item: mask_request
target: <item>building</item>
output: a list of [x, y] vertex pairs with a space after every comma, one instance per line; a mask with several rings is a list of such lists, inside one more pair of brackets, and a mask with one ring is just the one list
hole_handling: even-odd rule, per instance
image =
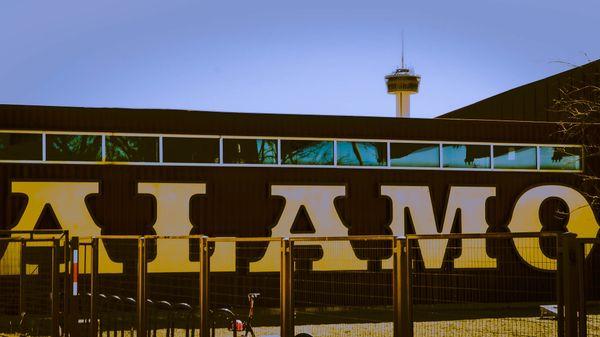
[[[63, 228], [74, 236], [121, 235], [199, 235], [234, 237], [383, 235], [458, 233], [570, 231], [581, 237], [597, 237], [598, 216], [581, 189], [581, 173], [600, 166], [597, 158], [585, 158], [581, 144], [560, 135], [557, 121], [562, 118], [547, 111], [562, 84], [599, 84], [600, 60], [493, 97], [434, 119], [250, 114], [171, 110], [0, 105], [0, 230], [21, 230]], [[250, 247], [238, 244], [233, 250], [231, 273], [215, 280], [225, 294], [235, 285], [234, 295], [223, 295], [243, 304], [248, 287], [264, 288], [270, 298], [277, 299], [277, 279], [262, 281], [247, 274], [273, 271], [260, 262], [270, 260], [267, 244], [257, 244]], [[377, 292], [375, 280], [389, 280], [389, 273], [380, 273], [375, 277], [361, 271], [381, 271], [392, 252], [381, 248], [374, 256], [366, 248], [348, 245], [335, 253], [357, 258], [345, 265], [322, 263], [333, 248], [323, 245], [305, 250], [306, 270], [327, 272], [314, 277], [330, 277], [327, 271], [344, 269], [353, 271], [353, 281], [374, 285], [370, 291]], [[161, 273], [182, 273], [197, 258], [197, 240], [165, 248], [157, 243], [149, 254], [153, 264], [149, 270]], [[485, 291], [507, 272], [498, 268], [476, 287], [465, 277], [455, 284], [461, 289], [480, 289], [483, 301], [511, 301], [515, 289], [528, 294], [528, 300], [548, 300], [525, 284], [506, 282], [503, 297], [488, 298]], [[101, 268], [122, 264], [123, 279], [135, 280], [135, 246], [120, 249], [106, 239], [102, 248], [107, 255]], [[308, 304], [337, 305], [389, 304], [390, 294], [382, 300], [344, 295], [323, 300], [319, 292], [309, 296]], [[488, 269], [494, 266], [483, 240], [469, 255], [479, 262], [454, 260], [454, 269]], [[424, 269], [446, 268], [440, 255], [423, 255]], [[522, 254], [515, 241], [516, 255], [508, 257], [539, 269], [552, 268], [552, 264], [537, 265]], [[124, 291], [135, 289], [121, 279], [113, 278], [111, 287], [122, 296], [133, 296]], [[536, 286], [551, 295], [554, 275], [540, 272], [535, 277], [548, 281]], [[165, 251], [181, 258], [180, 264], [166, 263], [158, 258]], [[430, 276], [433, 284], [446, 284], [449, 279], [440, 274]], [[536, 256], [546, 256], [548, 243], [537, 246]], [[192, 294], [198, 289], [192, 279], [183, 278]], [[433, 296], [437, 301], [453, 295], [437, 291]], [[171, 296], [182, 302], [188, 295], [175, 291]], [[421, 301], [431, 301], [431, 294], [424, 293]], [[13, 300], [6, 311], [17, 310]], [[7, 249], [0, 241], [0, 257]], [[557, 216], [559, 210], [569, 216]]]

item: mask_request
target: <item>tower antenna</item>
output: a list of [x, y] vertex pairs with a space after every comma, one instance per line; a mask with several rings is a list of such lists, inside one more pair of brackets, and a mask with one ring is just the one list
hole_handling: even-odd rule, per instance
[[401, 33], [401, 48], [402, 46], [401, 55], [402, 59], [401, 60], [401, 68], [405, 69], [404, 56], [404, 30], [402, 30]]
[[385, 77], [388, 93], [396, 96], [396, 117], [410, 117], [410, 96], [418, 92], [421, 77], [412, 71], [412, 70], [405, 68], [404, 39], [404, 30], [401, 31], [401, 45], [402, 49], [401, 56], [401, 68], [396, 69], [396, 71], [386, 76]]

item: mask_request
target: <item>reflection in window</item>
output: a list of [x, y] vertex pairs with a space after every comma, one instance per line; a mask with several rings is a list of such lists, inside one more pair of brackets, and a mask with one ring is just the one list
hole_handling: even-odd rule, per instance
[[251, 164], [277, 164], [277, 141], [270, 139], [223, 139], [223, 149], [224, 163]]
[[445, 144], [443, 147], [443, 167], [454, 168], [490, 168], [490, 145], [469, 145]]
[[557, 170], [580, 170], [581, 166], [582, 148], [578, 147], [554, 147], [540, 146], [540, 169]]
[[536, 147], [528, 146], [494, 146], [494, 168], [505, 169], [536, 169], [537, 163]]
[[333, 165], [333, 141], [318, 141], [296, 140], [281, 140], [281, 159], [283, 164], [308, 165]]
[[366, 142], [344, 141], [337, 141], [337, 165], [356, 166], [387, 166], [387, 144], [382, 142]]
[[390, 144], [391, 160], [391, 166], [404, 167], [439, 167], [439, 144], [425, 144], [393, 143]]
[[219, 139], [215, 138], [191, 138], [165, 137], [163, 140], [163, 162], [182, 163], [219, 163]]
[[8, 133], [0, 133], [0, 160], [42, 160], [42, 134]]
[[102, 161], [102, 141], [101, 136], [87, 135], [49, 135], [46, 136], [46, 159], [54, 161]]
[[106, 161], [125, 162], [158, 162], [158, 138], [154, 137], [122, 136], [106, 136]]

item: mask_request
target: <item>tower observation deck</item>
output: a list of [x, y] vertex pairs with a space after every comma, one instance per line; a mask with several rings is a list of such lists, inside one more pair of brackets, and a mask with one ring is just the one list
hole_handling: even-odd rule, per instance
[[410, 95], [418, 93], [421, 76], [415, 74], [412, 70], [403, 67], [396, 70], [396, 71], [386, 76], [385, 77], [387, 88], [387, 93], [396, 95], [396, 117], [410, 117]]

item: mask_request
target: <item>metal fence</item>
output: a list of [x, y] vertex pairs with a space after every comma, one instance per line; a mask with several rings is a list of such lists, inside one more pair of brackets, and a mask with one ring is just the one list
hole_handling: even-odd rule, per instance
[[68, 264], [68, 233], [63, 231], [15, 232], [8, 233], [0, 230], [0, 331], [42, 335], [58, 335], [62, 333], [65, 319], [69, 309], [69, 303], [68, 296], [65, 291], [69, 284], [69, 273], [65, 271]]
[[[559, 233], [414, 235], [405, 237], [377, 236], [273, 238], [211, 238], [200, 236], [163, 237], [151, 236], [102, 236], [90, 238], [68, 237], [68, 233], [60, 231], [2, 232], [0, 242], [0, 332], [35, 335], [180, 337], [243, 335], [251, 329], [256, 336], [274, 335], [289, 336], [306, 333], [316, 336], [600, 336], [600, 287], [597, 281], [600, 260], [591, 249], [600, 239], [577, 239], [571, 234]], [[170, 254], [175, 246], [189, 248], [187, 257]]]

